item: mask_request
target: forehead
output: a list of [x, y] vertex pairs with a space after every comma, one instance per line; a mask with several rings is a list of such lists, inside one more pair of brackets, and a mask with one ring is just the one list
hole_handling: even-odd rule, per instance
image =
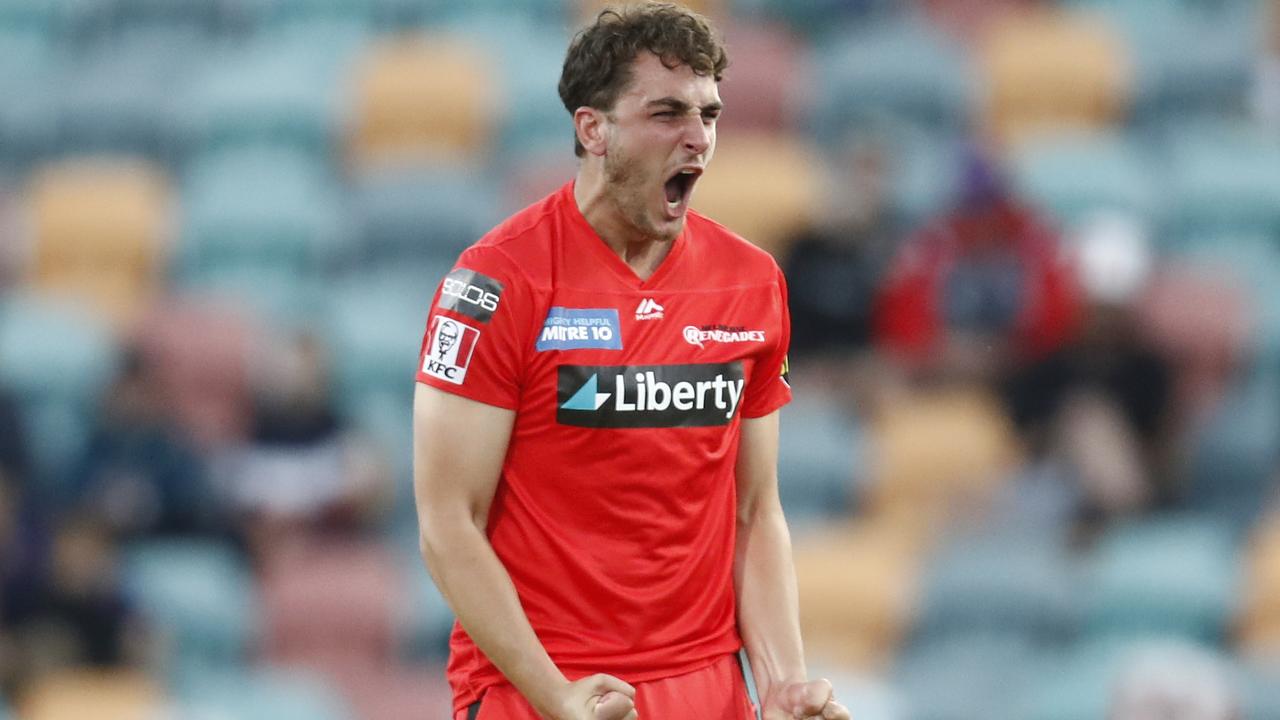
[[720, 101], [717, 84], [711, 75], [698, 75], [687, 65], [682, 64], [670, 69], [655, 54], [643, 52], [632, 62], [632, 80], [617, 101], [619, 105], [643, 105], [651, 101], [663, 98], [672, 98], [683, 101], [694, 107], [699, 107]]

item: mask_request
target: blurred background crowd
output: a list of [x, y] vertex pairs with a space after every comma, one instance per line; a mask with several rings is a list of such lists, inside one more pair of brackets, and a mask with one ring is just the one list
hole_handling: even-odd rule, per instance
[[[783, 411], [782, 490], [795, 540], [808, 658], [860, 720], [1280, 719], [1280, 130], [1280, 3], [1267, 0], [724, 0], [691, 4], [717, 20], [731, 49], [718, 151], [693, 205], [775, 254], [790, 281], [795, 402]], [[0, 719], [322, 720], [447, 717], [443, 666], [451, 617], [419, 561], [409, 473], [412, 372], [431, 295], [458, 253], [500, 219], [573, 177], [571, 126], [554, 90], [570, 34], [600, 3], [548, 0], [0, 0]]]

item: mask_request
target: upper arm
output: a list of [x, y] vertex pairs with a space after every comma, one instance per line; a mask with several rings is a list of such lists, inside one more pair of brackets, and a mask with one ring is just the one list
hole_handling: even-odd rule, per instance
[[735, 468], [738, 498], [738, 516], [740, 520], [752, 516], [762, 507], [768, 507], [779, 503], [777, 468], [779, 437], [779, 412], [775, 410], [763, 416], [755, 418], [743, 418], [741, 422], [741, 433]]
[[416, 505], [424, 540], [440, 527], [463, 521], [474, 523], [481, 531], [485, 528], [490, 505], [497, 487], [515, 416], [514, 411], [483, 403], [419, 383], [415, 389], [414, 410], [414, 457], [413, 470]]

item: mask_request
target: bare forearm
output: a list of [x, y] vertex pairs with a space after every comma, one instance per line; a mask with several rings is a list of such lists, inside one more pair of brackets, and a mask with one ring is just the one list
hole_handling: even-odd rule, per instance
[[432, 530], [424, 530], [421, 540], [422, 554], [429, 570], [465, 631], [484, 654], [544, 717], [554, 717], [552, 691], [568, 682], [551, 660], [529, 623], [509, 575], [484, 535], [475, 525], [462, 520], [451, 523], [437, 523]]
[[740, 518], [735, 560], [735, 587], [738, 611], [738, 623], [761, 697], [766, 697], [774, 684], [802, 680], [806, 677], [798, 614], [798, 596], [789, 533], [780, 505], [773, 498]]

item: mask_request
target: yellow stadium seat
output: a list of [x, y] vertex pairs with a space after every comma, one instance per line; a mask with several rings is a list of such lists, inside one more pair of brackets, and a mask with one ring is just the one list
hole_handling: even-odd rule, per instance
[[88, 717], [97, 720], [149, 720], [161, 715], [164, 699], [158, 684], [141, 673], [125, 670], [89, 670], [85, 669], [59, 672], [37, 680], [18, 706], [19, 716], [25, 720], [83, 720]]
[[813, 149], [796, 139], [781, 135], [763, 134], [735, 134], [718, 143], [708, 170], [695, 187], [692, 203], [694, 208], [778, 257], [785, 257], [787, 241], [794, 233], [813, 219], [822, 200], [825, 185], [820, 176], [820, 163]]
[[1246, 575], [1238, 627], [1238, 638], [1242, 650], [1251, 655], [1266, 657], [1280, 657], [1280, 515], [1262, 524], [1254, 539], [1246, 566]]
[[1114, 124], [1124, 114], [1131, 89], [1131, 70], [1124, 44], [1104, 21], [1089, 15], [1053, 9], [1026, 9], [1008, 13], [993, 20], [980, 41], [979, 63], [986, 80], [985, 116], [988, 131], [1003, 145], [1015, 145], [1042, 132], [1081, 129], [1094, 129]]
[[158, 168], [136, 160], [80, 159], [50, 165], [34, 173], [28, 187], [27, 198], [34, 231], [34, 255], [31, 281], [37, 288], [83, 300], [86, 306], [103, 313], [121, 329], [131, 324], [159, 290], [165, 270], [166, 247], [170, 238], [173, 196], [168, 180]]
[[887, 518], [874, 518], [803, 534], [795, 539], [794, 552], [800, 600], [800, 620], [808, 659], [864, 670], [883, 670], [891, 663], [912, 617], [921, 563], [921, 547], [912, 531]]
[[869, 507], [875, 512], [890, 515], [926, 534], [960, 512], [981, 511], [991, 494], [1018, 464], [1019, 453], [1014, 432], [999, 403], [987, 393], [977, 388], [955, 388], [932, 390], [912, 390], [888, 399], [871, 426]]
[[496, 105], [491, 94], [495, 83], [487, 56], [477, 48], [455, 38], [439, 36], [401, 36], [374, 44], [356, 65], [354, 121], [348, 147], [349, 159], [357, 168], [473, 159], [487, 149], [495, 124]]

